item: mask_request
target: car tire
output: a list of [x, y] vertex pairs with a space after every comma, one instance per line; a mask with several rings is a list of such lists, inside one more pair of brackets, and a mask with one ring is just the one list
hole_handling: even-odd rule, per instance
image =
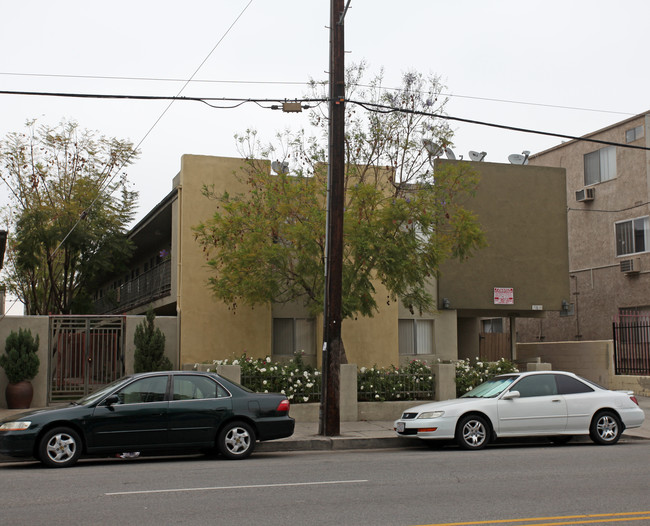
[[562, 445], [566, 444], [572, 440], [574, 436], [570, 435], [555, 435], [557, 436], [553, 436], [549, 437], [549, 440], [552, 444], [557, 445]]
[[247, 458], [251, 455], [255, 447], [256, 437], [255, 432], [249, 424], [239, 421], [236, 421], [227, 423], [219, 433], [217, 441], [217, 447], [222, 456], [230, 460], [239, 460]]
[[37, 455], [39, 460], [48, 467], [57, 468], [69, 467], [75, 464], [81, 456], [82, 450], [82, 445], [80, 437], [74, 430], [64, 427], [59, 427], [47, 431], [42, 437], [39, 443]]
[[478, 415], [469, 415], [460, 419], [457, 425], [456, 432], [456, 441], [461, 448], [469, 450], [479, 450], [484, 448], [490, 441], [490, 428], [485, 418]]
[[590, 437], [593, 442], [600, 445], [611, 445], [617, 443], [623, 431], [623, 427], [619, 417], [613, 411], [601, 411], [593, 417], [590, 427]]

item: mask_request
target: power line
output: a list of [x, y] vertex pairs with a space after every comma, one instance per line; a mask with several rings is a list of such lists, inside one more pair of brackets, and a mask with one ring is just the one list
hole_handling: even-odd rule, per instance
[[81, 213], [79, 218], [53, 252], [52, 257], [57, 253], [60, 248], [80, 223], [87, 215], [88, 211], [93, 207], [98, 200], [104, 188], [107, 188], [114, 178], [119, 174], [122, 169], [130, 160], [142, 144], [161, 120], [194, 77], [229, 33], [254, 0], [250, 0], [199, 65], [178, 92], [176, 97], [172, 98], [170, 102], [160, 115], [141, 139], [129, 155], [115, 172], [113, 176], [109, 178], [97, 188], [97, 195], [87, 208]]
[[466, 123], [520, 132], [554, 137], [572, 140], [595, 143], [613, 146], [650, 151], [650, 147], [647, 147], [602, 140], [544, 131], [499, 124], [489, 122], [463, 118], [446, 115], [399, 108], [373, 103], [350, 100], [348, 102], [349, 103], [358, 105], [369, 111], [380, 113], [392, 113], [399, 112], [432, 117]]
[[[234, 109], [246, 103], [254, 103], [266, 109], [280, 109], [274, 106], [264, 107], [261, 103], [281, 103], [290, 100], [297, 102], [314, 103], [325, 103], [329, 99], [314, 99], [310, 98], [300, 99], [238, 98], [218, 97], [187, 97], [173, 96], [127, 95], [50, 92], [35, 92], [0, 90], [0, 94], [36, 96], [52, 96], [56, 97], [137, 100], [170, 100], [171, 102], [140, 142], [138, 147], [149, 134], [175, 101], [188, 101], [201, 102], [217, 109]], [[434, 113], [412, 110], [362, 101], [348, 100], [347, 103], [359, 105], [368, 111], [380, 113], [394, 113], [398, 112], [415, 114], [435, 118], [525, 133], [548, 136], [564, 139], [635, 149], [650, 151], [649, 147], [640, 146], [571, 135], [519, 127], [446, 115], [439, 113]], [[236, 104], [229, 106], [216, 106], [206, 101], [236, 102]]]
[[[440, 96], [482, 101], [560, 109], [631, 116], [636, 113], [590, 108], [535, 102], [468, 95], [441, 92]], [[184, 78], [149, 77], [113, 76], [89, 75], [47, 74], [35, 73], [0, 72], [0, 75], [11, 76], [82, 79], [98, 80], [140, 81], [151, 82], [187, 82]], [[234, 79], [219, 80], [215, 79], [192, 79], [192, 83], [226, 84], [243, 85], [247, 84], [254, 85], [283, 85], [310, 86], [313, 82], [295, 81], [242, 80]], [[378, 89], [389, 91], [403, 91], [403, 88], [382, 87]], [[356, 87], [373, 88], [374, 86], [363, 84], [355, 84]], [[327, 85], [328, 81], [316, 81], [316, 84]]]

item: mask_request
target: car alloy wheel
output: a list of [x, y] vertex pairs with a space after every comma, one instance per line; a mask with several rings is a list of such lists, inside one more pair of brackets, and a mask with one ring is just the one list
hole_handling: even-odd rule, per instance
[[75, 464], [81, 455], [81, 441], [78, 434], [74, 430], [67, 428], [55, 428], [45, 433], [39, 444], [38, 456], [42, 463], [49, 467], [61, 468], [71, 466]]
[[462, 448], [470, 450], [476, 450], [481, 449], [486, 446], [489, 441], [489, 427], [486, 421], [483, 417], [476, 415], [472, 415], [461, 418], [457, 427], [456, 439], [458, 443]]
[[223, 456], [228, 459], [243, 459], [249, 457], [254, 450], [256, 438], [253, 428], [248, 424], [244, 422], [230, 422], [220, 431], [218, 439], [218, 449]]
[[610, 411], [604, 411], [597, 414], [593, 419], [590, 428], [590, 437], [595, 444], [608, 445], [617, 443], [622, 433], [622, 425], [617, 415]]

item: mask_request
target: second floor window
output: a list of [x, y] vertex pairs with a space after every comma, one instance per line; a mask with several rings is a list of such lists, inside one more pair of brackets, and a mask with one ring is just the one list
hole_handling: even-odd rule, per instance
[[629, 143], [637, 140], [644, 137], [644, 127], [642, 126], [637, 126], [637, 127], [626, 130], [626, 142]]
[[616, 255], [619, 256], [643, 252], [647, 251], [648, 241], [649, 218], [648, 216], [620, 222], [615, 224], [616, 234]]
[[612, 179], [616, 177], [616, 148], [613, 146], [609, 146], [584, 155], [584, 182], [585, 186], [591, 185]]

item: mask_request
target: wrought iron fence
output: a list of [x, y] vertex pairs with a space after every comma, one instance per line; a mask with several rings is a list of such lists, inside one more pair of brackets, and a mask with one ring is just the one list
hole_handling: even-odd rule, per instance
[[622, 314], [615, 317], [613, 324], [614, 358], [616, 374], [627, 375], [638, 375], [645, 376], [650, 375], [650, 312], [641, 314]]
[[[418, 372], [401, 372], [397, 370], [372, 368], [362, 368], [357, 374], [357, 398], [358, 402], [367, 401], [424, 400], [431, 400], [434, 396], [434, 377], [428, 368]], [[256, 392], [271, 392], [284, 393], [294, 402], [319, 402], [321, 398], [321, 381], [322, 377], [316, 370], [316, 374], [309, 372], [305, 376], [304, 372], [291, 376], [265, 373], [257, 371], [241, 375], [241, 384]]]
[[397, 370], [387, 370], [372, 368], [360, 370], [358, 374], [358, 401], [383, 401], [406, 400], [429, 400], [434, 398], [434, 378], [432, 372], [427, 368], [417, 372], [401, 372]]

